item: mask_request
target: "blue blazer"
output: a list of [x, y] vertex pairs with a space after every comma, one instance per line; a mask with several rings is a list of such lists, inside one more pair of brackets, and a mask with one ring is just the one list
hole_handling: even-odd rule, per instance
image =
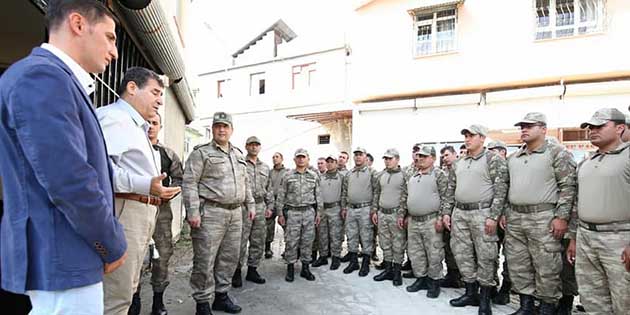
[[101, 129], [93, 109], [91, 100], [69, 68], [57, 57], [45, 49], [35, 48], [30, 55], [11, 66], [0, 78], [0, 175], [4, 188], [4, 213], [0, 226], [0, 271], [2, 289], [18, 293], [30, 290], [56, 291], [94, 284], [102, 281], [104, 263], [111, 263], [122, 256], [127, 247], [123, 229], [114, 216], [114, 201], [111, 169]]

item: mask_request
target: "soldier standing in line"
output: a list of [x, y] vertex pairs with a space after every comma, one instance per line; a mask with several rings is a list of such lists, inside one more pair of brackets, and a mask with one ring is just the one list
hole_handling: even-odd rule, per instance
[[[279, 152], [275, 152], [272, 157], [273, 167], [270, 172], [269, 177], [271, 184], [271, 190], [273, 194], [274, 204], [280, 187], [282, 178], [288, 169], [284, 167], [283, 162], [283, 155]], [[271, 244], [275, 238], [276, 218], [275, 211], [273, 211], [270, 216], [266, 217], [266, 225], [267, 231], [266, 231], [265, 254], [265, 258], [268, 259], [272, 257], [273, 253], [271, 249]]]
[[[349, 154], [345, 151], [341, 151], [339, 154], [338, 159], [338, 171], [342, 176], [342, 177], [346, 175], [349, 171], [347, 168], [347, 163], [349, 158]], [[346, 222], [345, 218], [342, 217], [343, 226], [342, 227], [342, 239], [346, 239]], [[350, 253], [348, 252], [342, 257], [341, 258], [341, 262], [345, 263], [350, 261]]]

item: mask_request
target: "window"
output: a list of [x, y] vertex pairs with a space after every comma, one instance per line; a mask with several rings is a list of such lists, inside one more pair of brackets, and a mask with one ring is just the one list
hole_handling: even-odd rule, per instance
[[327, 135], [319, 135], [318, 138], [318, 144], [322, 145], [326, 144], [330, 144], [330, 134], [325, 134]]
[[447, 52], [456, 50], [456, 15], [457, 11], [456, 7], [444, 7], [434, 11], [415, 11], [412, 13], [414, 17], [414, 56], [422, 56]]
[[265, 72], [260, 72], [262, 73], [258, 73], [250, 74], [250, 96], [261, 95], [265, 94]]
[[604, 26], [604, 0], [534, 0], [536, 19], [536, 29], [535, 40], [566, 37], [602, 31]]
[[221, 80], [217, 81], [217, 98], [223, 98], [226, 90], [227, 85], [227, 81], [225, 80]]
[[292, 67], [292, 89], [295, 90], [305, 89], [313, 86], [314, 85], [316, 69], [315, 68], [315, 63], [308, 63], [310, 64], [297, 65]]

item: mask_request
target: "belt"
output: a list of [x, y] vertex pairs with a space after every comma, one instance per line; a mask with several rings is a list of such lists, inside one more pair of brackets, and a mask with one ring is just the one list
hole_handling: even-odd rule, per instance
[[161, 198], [154, 196], [148, 195], [144, 195], [133, 193], [115, 193], [115, 197], [117, 198], [137, 201], [141, 203], [149, 204], [157, 206], [161, 206], [162, 202]]
[[221, 208], [229, 210], [232, 210], [241, 207], [241, 204], [239, 203], [225, 204], [217, 202], [210, 200], [206, 200], [204, 204], [204, 206], [208, 206], [212, 207]]
[[550, 203], [541, 203], [543, 204], [527, 205], [516, 205], [512, 204], [511, 209], [517, 212], [522, 213], [535, 213], [547, 211], [556, 209], [556, 204]]
[[384, 214], [392, 214], [397, 212], [400, 208], [401, 207], [397, 207], [393, 208], [379, 208], [380, 211]]
[[609, 223], [601, 223], [599, 224], [586, 222], [581, 220], [578, 221], [579, 226], [588, 230], [598, 232], [625, 232], [630, 231], [630, 221], [624, 221]]
[[357, 209], [357, 208], [361, 208], [369, 206], [373, 205], [372, 204], [371, 202], [365, 202], [363, 203], [353, 203], [349, 204], [350, 208]]
[[255, 202], [256, 203], [260, 203], [264, 202], [264, 197], [256, 197], [254, 198]]
[[323, 207], [326, 209], [332, 208], [338, 206], [340, 206], [340, 202], [338, 201], [336, 202], [331, 202], [327, 203], [325, 202], [323, 203]]
[[311, 206], [286, 206], [287, 210], [304, 211], [314, 208]]
[[424, 222], [437, 217], [439, 216], [439, 213], [437, 212], [434, 212], [424, 215], [417, 216], [413, 215], [411, 215], [412, 220], [415, 222]]
[[456, 202], [456, 208], [460, 209], [461, 210], [467, 210], [465, 211], [472, 210], [479, 210], [489, 208], [491, 207], [492, 203], [491, 201], [484, 201], [486, 202], [470, 203], [464, 203]]

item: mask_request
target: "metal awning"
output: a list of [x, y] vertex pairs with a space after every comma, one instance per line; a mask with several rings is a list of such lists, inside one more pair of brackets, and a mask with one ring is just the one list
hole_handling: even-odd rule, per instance
[[314, 113], [300, 114], [292, 115], [288, 115], [287, 118], [292, 119], [322, 123], [346, 119], [352, 119], [352, 110], [343, 110], [339, 111], [324, 112]]
[[438, 8], [456, 6], [461, 4], [466, 0], [419, 0], [413, 8], [408, 10], [408, 13], [413, 16], [417, 15], [417, 13], [422, 12], [431, 11]]

